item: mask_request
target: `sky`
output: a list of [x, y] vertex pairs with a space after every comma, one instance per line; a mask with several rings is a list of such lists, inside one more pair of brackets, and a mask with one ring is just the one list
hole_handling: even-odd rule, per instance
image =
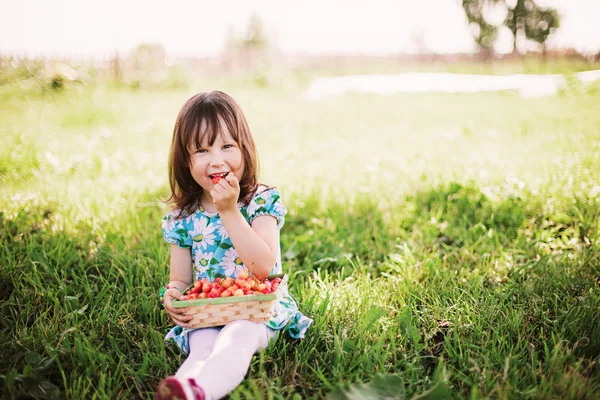
[[[307, 0], [297, 2], [278, 0], [235, 1], [173, 0], [169, 2], [154, 0], [105, 0], [101, 1], [75, 0], [0, 0], [0, 53], [36, 56], [109, 56], [117, 51], [123, 55], [142, 43], [161, 43], [169, 54], [177, 56], [217, 56], [222, 49], [230, 28], [238, 35], [243, 35], [251, 13], [257, 13], [263, 21], [270, 40], [284, 53], [292, 54], [357, 53], [379, 55], [398, 53], [411, 53], [423, 49], [438, 53], [474, 52], [475, 47], [459, 0], [373, 0], [365, 1]], [[600, 13], [600, 0], [536, 0], [537, 5], [556, 7], [562, 16], [561, 27], [548, 41], [549, 47], [572, 47], [589, 55], [600, 51], [600, 25], [596, 22]], [[512, 48], [511, 33], [502, 30], [497, 50], [508, 53]]]

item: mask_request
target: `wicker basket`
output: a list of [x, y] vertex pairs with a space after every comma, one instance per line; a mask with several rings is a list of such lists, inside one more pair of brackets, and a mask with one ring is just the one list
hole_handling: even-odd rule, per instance
[[[189, 322], [192, 328], [201, 328], [226, 325], [228, 323], [237, 320], [249, 320], [255, 322], [267, 322], [271, 317], [273, 311], [279, 299], [282, 289], [287, 283], [287, 275], [272, 275], [267, 278], [271, 280], [277, 277], [282, 279], [277, 290], [273, 293], [266, 294], [210, 298], [205, 299], [183, 300], [174, 300], [172, 304], [174, 308], [189, 308], [183, 315], [192, 315], [193, 317]], [[185, 292], [194, 286], [192, 284]]]

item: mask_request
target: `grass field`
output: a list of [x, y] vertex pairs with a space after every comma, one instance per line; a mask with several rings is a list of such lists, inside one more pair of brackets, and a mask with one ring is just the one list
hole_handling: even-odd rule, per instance
[[315, 102], [303, 101], [303, 85], [274, 88], [216, 84], [184, 90], [143, 91], [99, 85], [74, 85], [57, 92], [25, 91], [13, 85], [0, 86], [0, 344], [1, 393], [8, 398], [128, 399], [152, 397], [158, 380], [174, 372], [184, 358], [173, 345], [162, 342], [169, 324], [158, 305], [158, 289], [168, 281], [168, 246], [161, 236], [160, 219], [168, 208], [166, 161], [172, 127], [179, 107], [194, 91], [221, 88], [237, 99], [246, 113], [260, 152], [262, 181], [279, 187], [289, 212], [282, 233], [282, 253], [292, 292], [303, 312], [315, 321], [301, 342], [280, 334], [275, 344], [255, 358], [245, 382], [230, 395], [230, 399], [369, 398], [387, 395], [391, 398], [599, 398], [600, 388], [600, 93], [582, 92], [537, 99], [522, 99], [514, 93], [451, 95], [348, 96]]

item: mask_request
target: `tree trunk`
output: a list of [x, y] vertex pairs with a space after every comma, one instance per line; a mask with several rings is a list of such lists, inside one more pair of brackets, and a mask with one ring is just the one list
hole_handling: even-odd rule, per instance
[[545, 69], [547, 62], [547, 47], [545, 42], [543, 42], [542, 44], [541, 42], [542, 52], [542, 62]]

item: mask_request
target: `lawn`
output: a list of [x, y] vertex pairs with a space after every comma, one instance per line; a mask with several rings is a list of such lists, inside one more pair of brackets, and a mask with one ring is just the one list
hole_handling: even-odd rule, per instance
[[173, 345], [162, 342], [169, 325], [158, 303], [158, 289], [168, 281], [168, 246], [161, 236], [160, 219], [168, 209], [167, 153], [176, 112], [186, 99], [197, 91], [219, 87], [235, 97], [245, 111], [259, 149], [262, 181], [278, 187], [289, 211], [282, 233], [282, 254], [293, 297], [314, 323], [302, 341], [281, 334], [273, 345], [254, 358], [247, 378], [229, 397], [235, 399], [361, 398], [394, 393], [395, 398], [599, 398], [600, 392], [600, 93], [574, 90], [551, 98], [523, 99], [511, 92], [481, 94], [353, 95], [310, 102], [304, 100], [305, 83], [260, 87], [236, 82], [167, 90], [136, 90], [110, 85], [69, 85], [61, 91], [37, 91], [10, 85], [0, 86], [0, 343], [1, 392], [8, 398], [152, 398], [158, 380], [173, 373], [184, 358]]

